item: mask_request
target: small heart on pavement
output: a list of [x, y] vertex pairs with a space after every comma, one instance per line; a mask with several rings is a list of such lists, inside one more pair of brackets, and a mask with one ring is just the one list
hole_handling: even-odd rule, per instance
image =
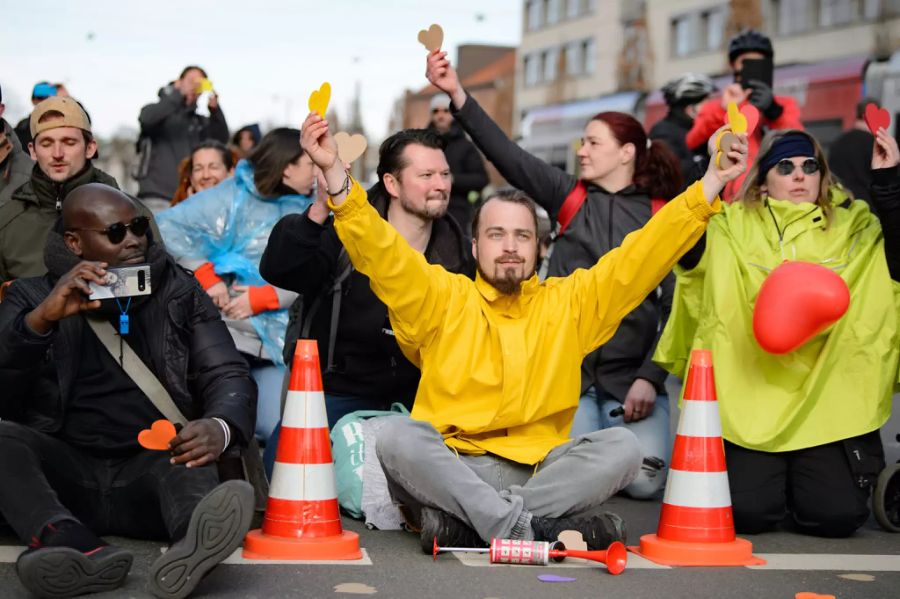
[[834, 595], [827, 594], [819, 594], [811, 592], [799, 592], [795, 594], [795, 599], [836, 599]]
[[439, 50], [442, 46], [444, 34], [440, 25], [436, 24], [432, 24], [427, 30], [420, 30], [418, 34], [418, 41], [423, 44], [428, 51]]
[[866, 124], [873, 135], [876, 135], [879, 128], [880, 127], [888, 129], [890, 122], [890, 114], [885, 108], [880, 108], [874, 103], [869, 103], [866, 107], [864, 117]]
[[366, 151], [367, 147], [367, 142], [365, 137], [361, 134], [357, 134], [351, 135], [345, 132], [338, 132], [334, 137], [338, 150], [339, 159], [344, 163], [352, 163]]
[[308, 105], [311, 112], [317, 112], [320, 117], [324, 119], [331, 97], [331, 86], [329, 82], [324, 82], [319, 89], [312, 92], [309, 98]]
[[538, 579], [543, 582], [549, 582], [553, 583], [558, 582], [573, 582], [577, 580], [576, 578], [572, 577], [566, 577], [550, 574], [546, 574], [544, 575], [539, 575]]
[[169, 450], [168, 444], [177, 434], [175, 427], [172, 422], [163, 419], [153, 422], [150, 429], [146, 429], [141, 431], [138, 436], [138, 441], [141, 446], [147, 449], [154, 450]]

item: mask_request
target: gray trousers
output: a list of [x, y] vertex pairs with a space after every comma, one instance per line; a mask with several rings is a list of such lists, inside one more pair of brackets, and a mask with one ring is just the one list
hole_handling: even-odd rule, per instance
[[416, 516], [422, 506], [437, 508], [456, 517], [470, 526], [486, 541], [495, 538], [534, 538], [529, 524], [532, 516], [556, 518], [590, 513], [611, 496], [632, 482], [641, 467], [642, 451], [634, 434], [623, 428], [611, 428], [586, 434], [553, 449], [537, 467], [517, 463], [489, 454], [480, 456], [458, 455], [445, 444], [441, 434], [429, 423], [404, 417], [394, 417], [387, 420], [377, 436], [376, 451], [385, 473], [395, 502], [405, 504]]

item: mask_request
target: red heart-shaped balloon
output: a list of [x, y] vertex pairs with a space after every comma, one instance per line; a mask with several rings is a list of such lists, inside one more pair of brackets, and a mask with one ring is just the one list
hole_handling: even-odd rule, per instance
[[866, 107], [864, 115], [865, 122], [873, 135], [876, 135], [880, 126], [887, 130], [890, 124], [890, 114], [885, 108], [880, 108], [874, 103], [869, 103]]
[[745, 116], [747, 123], [747, 130], [746, 132], [748, 136], [752, 136], [759, 122], [760, 114], [757, 108], [751, 104], [748, 103], [740, 108], [740, 112]]
[[849, 307], [850, 293], [845, 281], [833, 271], [820, 265], [805, 262], [787, 261], [773, 270], [762, 284], [754, 307], [753, 328], [756, 340], [765, 351], [775, 354], [786, 354], [798, 348], [841, 318]]
[[169, 442], [175, 437], [177, 433], [174, 425], [168, 420], [161, 419], [153, 422], [150, 429], [146, 429], [141, 431], [138, 436], [138, 441], [141, 446], [147, 449], [154, 450], [167, 450]]

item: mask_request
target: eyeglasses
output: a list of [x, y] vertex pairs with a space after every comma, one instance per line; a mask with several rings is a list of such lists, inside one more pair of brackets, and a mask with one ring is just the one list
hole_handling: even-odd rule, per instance
[[[793, 175], [796, 165], [789, 159], [784, 159], [776, 163], [775, 168], [777, 174], [784, 176]], [[800, 166], [804, 174], [809, 175], [814, 174], [820, 170], [820, 165], [817, 159], [813, 158], [806, 158]]]
[[449, 109], [445, 108], [435, 108], [431, 110], [432, 114], [443, 113], [449, 113], [450, 111]]
[[130, 229], [135, 236], [140, 237], [145, 235], [149, 227], [150, 222], [148, 217], [144, 216], [139, 216], [126, 223], [118, 222], [108, 226], [104, 229], [76, 228], [68, 229], [74, 231], [91, 231], [105, 234], [111, 243], [115, 244], [119, 244], [125, 239], [127, 230]]

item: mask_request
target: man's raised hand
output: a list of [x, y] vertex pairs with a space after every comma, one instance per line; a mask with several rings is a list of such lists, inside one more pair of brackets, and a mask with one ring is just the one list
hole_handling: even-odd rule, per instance
[[466, 97], [465, 92], [459, 81], [457, 73], [450, 63], [446, 52], [439, 50], [434, 50], [428, 53], [427, 60], [426, 77], [433, 85], [445, 93], [450, 97], [453, 104], [457, 109], [461, 108], [465, 102]]
[[896, 139], [889, 134], [884, 128], [879, 128], [875, 137], [875, 141], [871, 166], [872, 170], [890, 168], [896, 167], [900, 161], [900, 152]]
[[34, 331], [40, 334], [44, 334], [50, 331], [55, 323], [65, 318], [82, 312], [96, 309], [100, 307], [100, 301], [87, 299], [91, 292], [88, 282], [94, 282], [102, 285], [106, 283], [106, 263], [98, 262], [82, 261], [67, 273], [60, 278], [48, 296], [33, 310], [26, 315], [25, 320], [27, 325]]
[[329, 129], [328, 122], [312, 111], [303, 123], [301, 134], [301, 146], [323, 173], [327, 173], [330, 168], [339, 163], [338, 158], [337, 145]]

